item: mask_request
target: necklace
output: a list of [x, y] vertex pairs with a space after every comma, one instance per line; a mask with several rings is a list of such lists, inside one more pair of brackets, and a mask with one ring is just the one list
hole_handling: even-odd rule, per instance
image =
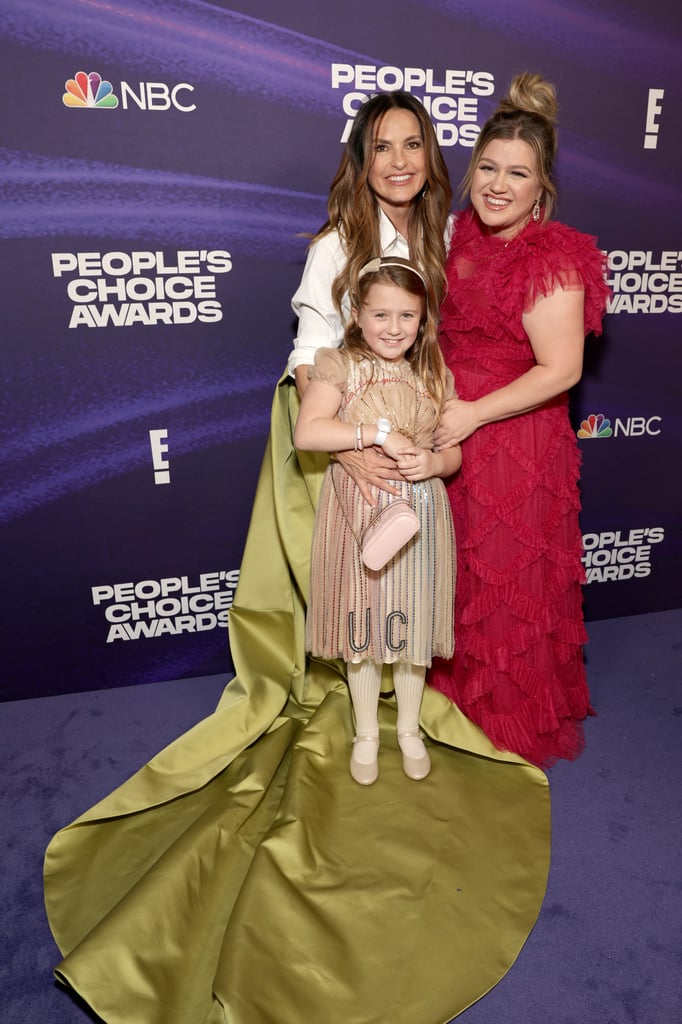
[[475, 263], [482, 263], [490, 261], [500, 256], [509, 246], [514, 239], [513, 238], [508, 240], [502, 245], [498, 245], [493, 252], [483, 256], [477, 257]]

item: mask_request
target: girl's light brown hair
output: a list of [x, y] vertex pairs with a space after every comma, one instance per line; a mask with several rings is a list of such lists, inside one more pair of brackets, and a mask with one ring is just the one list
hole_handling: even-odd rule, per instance
[[[422, 300], [422, 314], [417, 338], [405, 357], [428, 391], [440, 416], [445, 398], [446, 368], [438, 341], [437, 316], [438, 304], [437, 299], [425, 275], [408, 261], [394, 256], [372, 261], [370, 270], [360, 274], [355, 288], [350, 296], [352, 308], [359, 311], [365, 303], [369, 291], [373, 284], [393, 285]], [[373, 354], [364, 339], [358, 325], [352, 320], [346, 326], [343, 345], [353, 359], [373, 358]]]

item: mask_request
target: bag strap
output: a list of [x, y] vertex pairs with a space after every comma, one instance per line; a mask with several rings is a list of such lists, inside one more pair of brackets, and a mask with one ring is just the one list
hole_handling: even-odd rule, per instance
[[[349, 519], [345, 508], [338, 494], [335, 477], [335, 467], [332, 463], [330, 467], [330, 471], [334, 493], [341, 513], [347, 524], [348, 528], [353, 536], [359, 549], [361, 550], [361, 542], [356, 533]], [[340, 468], [344, 472], [343, 467]], [[370, 523], [372, 520], [370, 517]]]
[[[331, 465], [330, 470], [335, 497], [342, 515], [346, 522], [349, 529], [357, 544], [361, 552], [362, 550], [362, 542], [355, 531], [349, 519], [345, 508], [339, 496], [335, 480], [334, 465]], [[389, 504], [385, 505], [383, 509], [379, 509], [378, 506], [372, 509], [369, 521], [365, 527], [365, 531], [384, 513], [390, 508], [393, 503], [389, 501]], [[411, 503], [404, 498], [395, 496], [389, 496], [396, 501], [403, 501], [408, 507], [412, 509]], [[342, 472], [346, 472], [341, 465], [340, 467]]]

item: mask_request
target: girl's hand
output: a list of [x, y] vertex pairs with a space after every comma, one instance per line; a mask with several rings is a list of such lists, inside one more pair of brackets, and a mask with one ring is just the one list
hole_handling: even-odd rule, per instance
[[440, 458], [433, 451], [415, 446], [407, 446], [402, 449], [396, 461], [397, 466], [404, 479], [415, 482], [428, 479], [434, 476], [440, 475]]
[[450, 398], [446, 403], [441, 418], [434, 431], [433, 440], [435, 449], [440, 450], [452, 447], [460, 443], [476, 431], [482, 424], [475, 402], [468, 402], [455, 398]]
[[462, 466], [462, 450], [460, 445], [454, 445], [441, 451], [437, 451], [411, 446], [403, 449], [398, 458], [397, 465], [402, 476], [411, 483], [436, 477], [445, 478], [452, 477]]
[[356, 483], [364, 499], [374, 508], [377, 503], [374, 489], [380, 489], [399, 496], [400, 491], [390, 482], [400, 478], [401, 475], [394, 461], [383, 452], [381, 448], [370, 447], [360, 451], [348, 451], [336, 453], [337, 460]]
[[400, 452], [406, 449], [414, 447], [413, 443], [410, 438], [397, 431], [391, 430], [388, 434], [382, 446], [384, 452], [392, 461], [397, 461]]

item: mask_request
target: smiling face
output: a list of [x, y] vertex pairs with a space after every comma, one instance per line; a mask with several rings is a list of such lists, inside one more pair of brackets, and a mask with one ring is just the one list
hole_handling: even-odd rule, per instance
[[418, 119], [411, 111], [395, 107], [387, 111], [377, 123], [374, 137], [371, 143], [375, 155], [368, 174], [368, 184], [376, 196], [380, 206], [389, 217], [397, 209], [408, 207], [427, 182], [427, 176], [425, 148]]
[[489, 229], [490, 233], [502, 238], [513, 238], [527, 223], [536, 199], [541, 198], [542, 190], [537, 173], [535, 153], [528, 143], [520, 139], [495, 139], [486, 146], [473, 172], [471, 190], [471, 202], [484, 225]]
[[353, 317], [371, 351], [382, 359], [393, 361], [402, 359], [414, 343], [417, 337], [423, 313], [423, 303], [421, 298], [393, 284], [374, 283], [369, 287], [362, 308], [352, 310]]

